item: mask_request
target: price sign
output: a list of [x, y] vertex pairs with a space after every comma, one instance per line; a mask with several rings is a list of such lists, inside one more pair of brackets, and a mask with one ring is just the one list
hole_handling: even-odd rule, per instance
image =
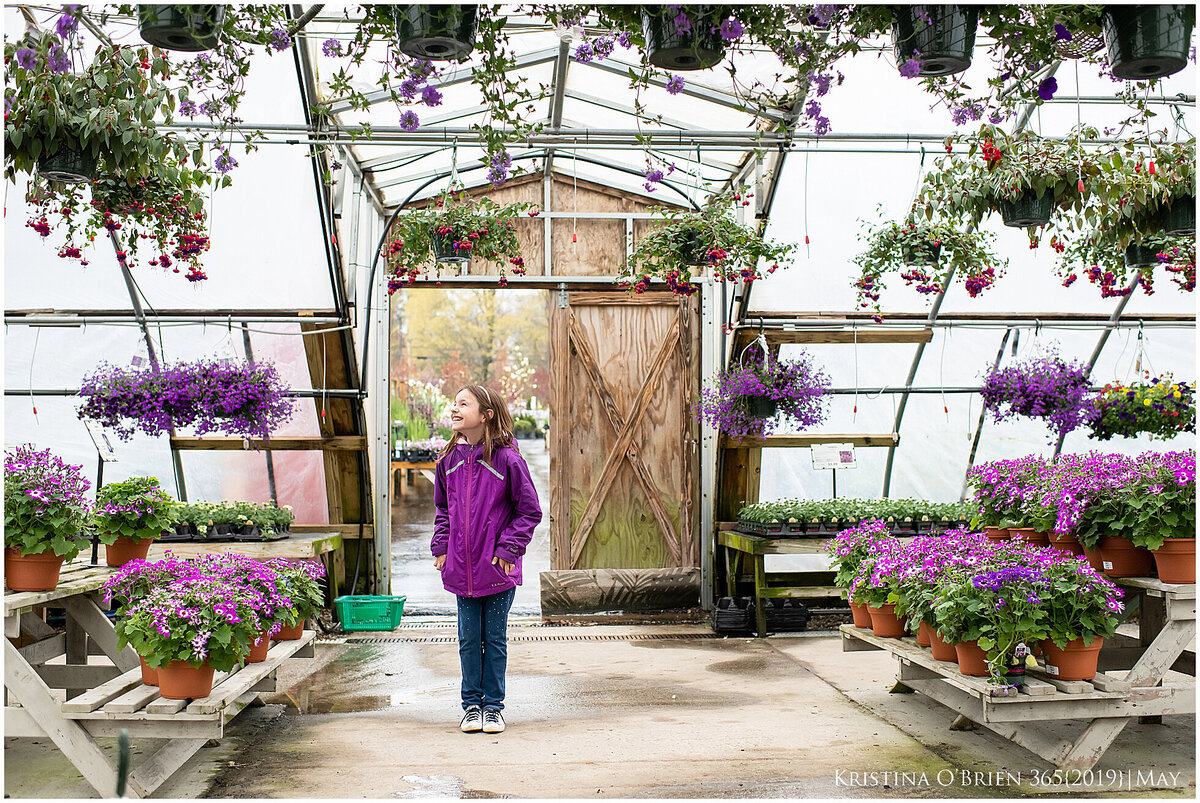
[[814, 470], [825, 470], [848, 469], [856, 468], [855, 452], [853, 444], [844, 443], [842, 444], [829, 444], [813, 445], [811, 449], [813, 466]]
[[98, 422], [91, 420], [86, 420], [84, 423], [103, 462], [117, 462], [114, 448], [103, 428]]

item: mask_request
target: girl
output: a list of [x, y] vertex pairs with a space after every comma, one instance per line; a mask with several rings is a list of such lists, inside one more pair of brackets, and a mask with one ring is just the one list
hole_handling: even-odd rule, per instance
[[464, 715], [459, 728], [464, 732], [500, 733], [506, 728], [502, 717], [507, 653], [507, 618], [517, 586], [522, 583], [521, 558], [543, 513], [526, 464], [513, 443], [513, 418], [497, 392], [478, 385], [468, 385], [458, 392], [451, 408], [451, 426], [455, 433], [437, 461], [435, 484], [435, 531], [430, 545], [436, 568], [441, 572], [445, 589], [457, 596], [459, 649], [462, 674], [461, 692]]

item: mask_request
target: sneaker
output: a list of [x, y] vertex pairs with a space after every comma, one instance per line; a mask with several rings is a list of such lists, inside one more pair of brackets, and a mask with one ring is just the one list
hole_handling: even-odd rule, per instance
[[460, 730], [465, 733], [479, 732], [484, 726], [484, 719], [479, 706], [473, 705], [466, 709], [460, 725]]
[[488, 708], [483, 710], [483, 719], [482, 730], [486, 733], [499, 733], [505, 731], [505, 723], [500, 711], [497, 709]]

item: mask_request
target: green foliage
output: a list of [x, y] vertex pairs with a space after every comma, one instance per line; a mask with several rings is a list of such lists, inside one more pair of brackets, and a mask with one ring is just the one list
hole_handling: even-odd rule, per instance
[[217, 525], [229, 525], [235, 529], [248, 525], [257, 525], [265, 538], [289, 528], [294, 519], [291, 506], [278, 507], [272, 504], [262, 504], [240, 501], [227, 501], [216, 503], [179, 504], [173, 512], [173, 523], [194, 526], [199, 534], [206, 535], [211, 528]]
[[80, 467], [66, 464], [48, 451], [36, 452], [30, 447], [19, 447], [6, 454], [4, 492], [4, 542], [6, 548], [13, 548], [28, 556], [50, 552], [69, 561], [79, 553], [85, 543], [80, 530], [87, 521], [88, 506], [82, 495], [90, 485], [79, 472]]
[[175, 501], [159, 487], [159, 480], [154, 477], [134, 477], [124, 481], [106, 484], [97, 491], [94, 512], [94, 524], [97, 528], [99, 540], [106, 545], [113, 545], [119, 536], [136, 541], [153, 540], [173, 525]]
[[744, 506], [738, 513], [738, 519], [761, 523], [815, 524], [822, 523], [844, 526], [852, 526], [860, 521], [875, 519], [891, 524], [911, 527], [918, 524], [937, 523], [941, 525], [959, 524], [966, 521], [973, 510], [967, 503], [941, 503], [910, 499], [887, 499], [869, 500], [842, 498], [818, 500], [786, 499]]
[[1094, 402], [1102, 415], [1092, 426], [1092, 437], [1102, 440], [1108, 440], [1115, 436], [1134, 437], [1145, 434], [1152, 439], [1170, 440], [1181, 432], [1195, 432], [1195, 385], [1184, 382], [1173, 383], [1169, 375], [1151, 380], [1147, 371], [1146, 381], [1124, 384], [1119, 382], [1107, 384]]
[[452, 199], [448, 193], [434, 203], [408, 211], [398, 219], [392, 230], [393, 240], [385, 252], [393, 282], [411, 281], [428, 273], [432, 266], [439, 276], [443, 266], [435, 262], [433, 244], [435, 236], [447, 243], [455, 243], [462, 254], [499, 263], [501, 277], [505, 275], [506, 264], [517, 273], [523, 272], [523, 260], [516, 234], [516, 223], [520, 215], [533, 209], [532, 203], [518, 203], [501, 206], [487, 197], [471, 198], [462, 193]]

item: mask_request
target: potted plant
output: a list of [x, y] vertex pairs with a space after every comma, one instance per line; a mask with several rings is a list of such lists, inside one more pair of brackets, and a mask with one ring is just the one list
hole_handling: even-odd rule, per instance
[[661, 224], [651, 229], [637, 241], [619, 284], [639, 293], [648, 288], [651, 278], [662, 279], [675, 294], [690, 295], [697, 291], [691, 277], [711, 270], [717, 281], [748, 282], [762, 278], [788, 263], [796, 246], [764, 240], [760, 233], [737, 222], [733, 210], [746, 199], [747, 187], [715, 194], [701, 212], [658, 207], [654, 210]]
[[324, 590], [321, 585], [321, 581], [325, 576], [325, 569], [320, 561], [305, 561], [282, 559], [267, 560], [267, 565], [283, 579], [287, 596], [291, 599], [292, 606], [284, 615], [281, 629], [272, 638], [281, 641], [298, 639], [302, 637], [306, 620], [314, 620], [324, 604]]
[[410, 210], [399, 218], [392, 231], [392, 242], [386, 253], [390, 275], [389, 292], [393, 292], [405, 283], [414, 284], [418, 277], [427, 275], [431, 264], [436, 264], [436, 274], [440, 276], [441, 264], [463, 264], [474, 258], [498, 263], [501, 283], [506, 281], [505, 264], [517, 275], [524, 273], [524, 263], [516, 233], [520, 214], [531, 210], [532, 204], [520, 203], [501, 206], [488, 198], [469, 198], [461, 193], [453, 200], [448, 193], [430, 205]]
[[[103, 599], [106, 605], [117, 602], [116, 619], [119, 621], [127, 616], [127, 612], [132, 604], [156, 588], [167, 586], [177, 578], [188, 577], [194, 573], [194, 566], [169, 554], [162, 560], [151, 562], [135, 559], [125, 564], [106, 581], [103, 587]], [[158, 670], [146, 663], [146, 655], [139, 653], [143, 685], [158, 686]]]
[[873, 553], [875, 545], [888, 536], [889, 528], [882, 522], [874, 520], [865, 522], [858, 527], [843, 531], [830, 540], [827, 547], [831, 571], [835, 572], [834, 585], [847, 590], [849, 604], [852, 612], [854, 626], [862, 628], [870, 628], [872, 623], [867, 606], [855, 597], [853, 593], [854, 580], [858, 576], [863, 565]]
[[1092, 424], [1090, 437], [1100, 440], [1108, 440], [1114, 437], [1137, 437], [1144, 434], [1153, 439], [1169, 440], [1182, 432], [1195, 432], [1194, 385], [1184, 382], [1172, 382], [1169, 374], [1152, 378], [1147, 370], [1144, 382], [1123, 383], [1119, 382], [1108, 383], [1094, 401], [1099, 414]]
[[414, 5], [394, 6], [397, 46], [400, 51], [411, 58], [432, 61], [463, 61], [470, 56], [474, 48], [476, 28], [477, 7], [454, 5]]
[[918, 76], [945, 76], [965, 70], [971, 65], [978, 19], [978, 9], [973, 5], [895, 5], [892, 35], [896, 64], [901, 67], [914, 59], [919, 65]]
[[719, 6], [696, 5], [687, 7], [641, 6], [641, 28], [645, 45], [645, 56], [648, 62], [658, 68], [674, 71], [689, 71], [713, 68], [724, 58], [724, 47], [719, 28], [722, 21]]
[[1090, 680], [1095, 677], [1099, 652], [1105, 640], [1114, 634], [1124, 609], [1122, 591], [1109, 580], [1096, 572], [1080, 558], [1049, 562], [1043, 570], [1050, 589], [1044, 600], [1044, 620], [1045, 636], [1041, 643], [1044, 654], [1047, 674], [1059, 680]]
[[859, 240], [867, 240], [867, 248], [854, 259], [862, 272], [855, 284], [860, 308], [874, 309], [876, 322], [883, 322], [879, 298], [886, 287], [885, 276], [896, 271], [907, 285], [926, 295], [940, 292], [953, 270], [958, 281], [962, 282], [972, 298], [992, 286], [1002, 273], [1008, 262], [998, 258], [990, 248], [991, 234], [975, 230], [962, 231], [947, 222], [911, 217], [902, 223], [891, 222], [859, 235]]
[[824, 420], [827, 413], [826, 399], [829, 388], [829, 379], [822, 369], [815, 366], [807, 353], [801, 352], [796, 358], [778, 361], [765, 354], [760, 362], [753, 360], [719, 371], [712, 386], [702, 389], [696, 412], [700, 421], [705, 421], [731, 437], [759, 437], [773, 430], [781, 414], [801, 428], [814, 426]]
[[5, 582], [12, 591], [48, 591], [56, 588], [62, 563], [73, 558], [81, 551], [84, 542], [79, 530], [85, 524], [88, 507], [83, 495], [91, 485], [80, 473], [80, 466], [67, 464], [49, 450], [37, 451], [31, 446], [19, 446], [5, 453]]
[[1196, 521], [1195, 480], [1195, 455], [1193, 451], [1144, 455], [1134, 476], [1126, 479], [1120, 493], [1123, 526], [1119, 531], [1134, 547], [1149, 550], [1154, 557], [1159, 577], [1164, 583], [1195, 583], [1195, 543]]
[[1072, 286], [1081, 271], [1089, 282], [1099, 288], [1102, 298], [1127, 296], [1135, 289], [1131, 277], [1135, 277], [1144, 294], [1151, 295], [1155, 292], [1156, 272], [1162, 268], [1182, 292], [1193, 292], [1195, 287], [1195, 238], [1168, 236], [1159, 233], [1139, 235], [1137, 242], [1121, 245], [1114, 234], [1118, 228], [1108, 229], [1093, 229], [1061, 246], [1061, 255], [1056, 270], [1064, 286]]
[[[148, 177], [158, 172], [168, 158], [183, 159], [184, 145], [158, 132], [159, 116], [170, 118], [177, 102], [165, 82], [171, 71], [165, 59], [146, 48], [101, 46], [83, 72], [71, 73], [70, 51], [80, 46], [47, 34], [35, 46], [25, 40], [5, 43], [5, 177], [14, 182], [17, 172], [33, 173], [36, 167], [43, 179], [61, 182], [90, 181], [101, 159], [106, 169], [128, 176]], [[57, 102], [49, 104], [43, 99], [55, 97]]]
[[1114, 76], [1125, 80], [1146, 81], [1173, 74], [1186, 67], [1195, 17], [1195, 5], [1150, 5], [1104, 6], [1102, 21], [1109, 62]]
[[985, 410], [991, 412], [997, 422], [1020, 416], [1044, 419], [1054, 433], [1061, 435], [1088, 424], [1095, 418], [1096, 412], [1090, 387], [1090, 367], [1076, 361], [1067, 362], [1051, 352], [1046, 355], [1031, 357], [1005, 367], [993, 366], [985, 377], [982, 395]]
[[188, 52], [206, 51], [214, 48], [220, 40], [226, 7], [222, 5], [189, 4], [185, 5], [138, 5], [138, 17], [139, 31], [143, 39], [148, 43], [164, 49]]
[[272, 364], [267, 362], [233, 363], [202, 360], [165, 367], [125, 368], [103, 363], [82, 382], [80, 395], [85, 400], [78, 411], [79, 417], [93, 419], [115, 430], [119, 437], [128, 440], [136, 429], [153, 436], [174, 428], [193, 426], [199, 435], [217, 431], [240, 437], [268, 439], [272, 431], [290, 418], [294, 410], [283, 381]]
[[100, 542], [105, 544], [107, 564], [118, 568], [132, 560], [145, 560], [152, 542], [172, 525], [174, 500], [160, 488], [156, 477], [134, 477], [127, 480], [103, 485], [97, 490], [93, 518]]

